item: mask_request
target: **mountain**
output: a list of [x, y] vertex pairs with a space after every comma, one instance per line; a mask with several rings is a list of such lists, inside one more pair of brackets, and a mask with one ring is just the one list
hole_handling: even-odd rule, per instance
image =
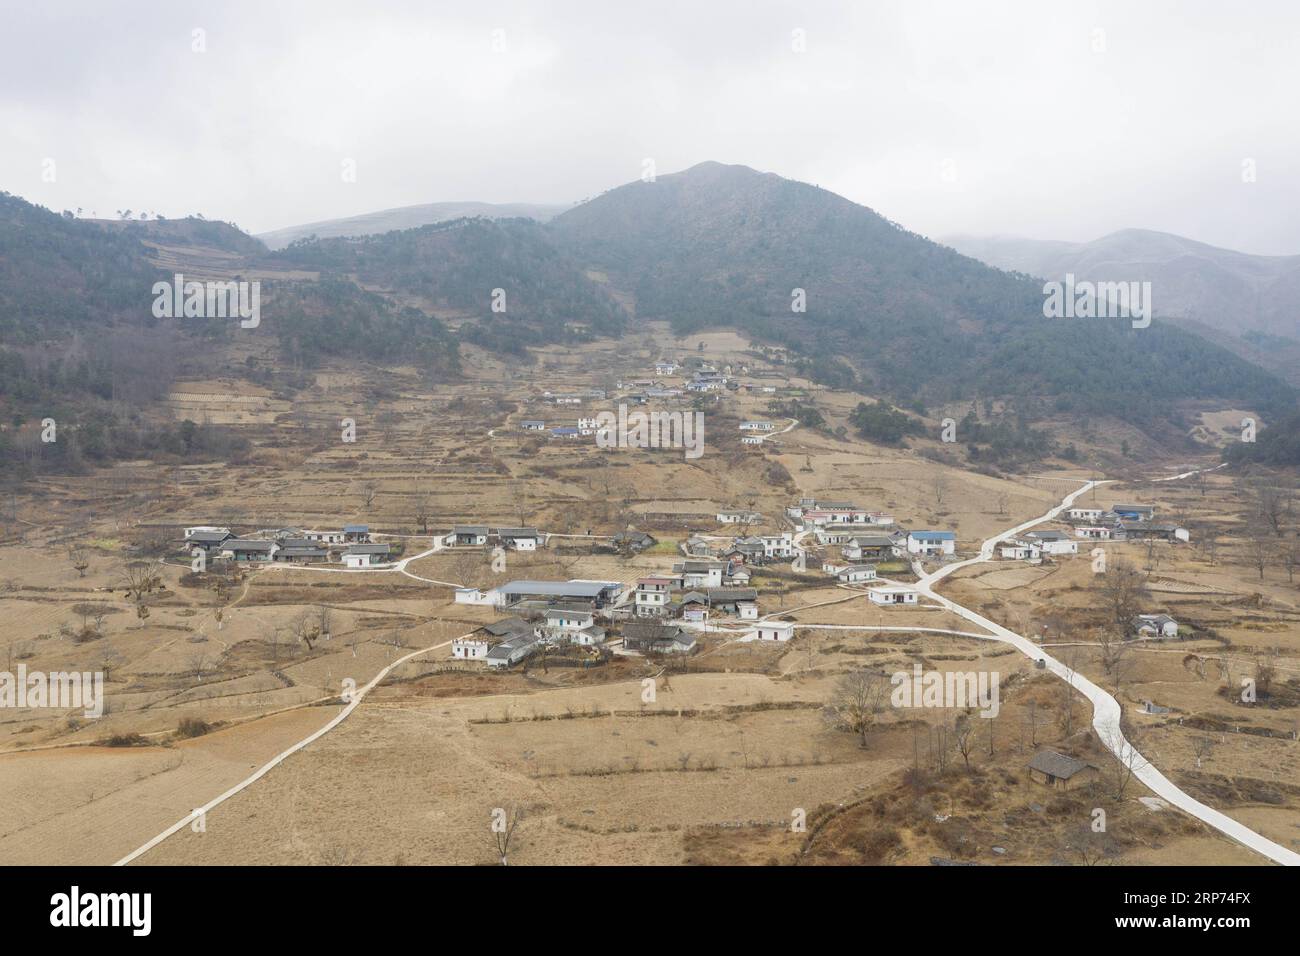
[[[681, 334], [716, 326], [741, 328], [802, 353], [807, 372], [833, 384], [852, 384], [914, 405], [1001, 394], [1046, 401], [1045, 409], [1061, 413], [1117, 416], [1171, 436], [1179, 402], [1194, 399], [1237, 400], [1258, 408], [1287, 409], [1294, 405], [1295, 393], [1275, 378], [1238, 357], [1156, 319], [1148, 329], [1133, 329], [1126, 319], [1044, 319], [1042, 282], [995, 269], [907, 230], [866, 208], [828, 191], [741, 166], [704, 163], [680, 173], [618, 187], [555, 218], [548, 227], [573, 258], [633, 302], [637, 317], [669, 320]], [[806, 312], [791, 311], [796, 289], [806, 290]]]
[[[10, 378], [0, 382], [0, 401], [33, 410], [78, 385], [89, 362], [97, 396], [119, 398], [143, 361], [159, 373], [144, 376], [156, 391], [174, 369], [199, 365], [210, 375], [230, 358], [219, 344], [251, 333], [278, 347], [272, 366], [304, 368], [327, 359], [412, 360], [434, 377], [456, 374], [458, 341], [528, 358], [530, 346], [617, 336], [644, 319], [666, 320], [681, 334], [727, 327], [790, 350], [793, 370], [835, 387], [856, 389], [918, 411], [956, 401], [1007, 399], [1022, 423], [1069, 417], [1090, 423], [1112, 418], [1132, 423], [1168, 446], [1184, 442], [1199, 412], [1213, 406], [1251, 409], [1269, 423], [1295, 411], [1297, 392], [1267, 371], [1161, 317], [1140, 330], [1119, 319], [1046, 319], [1041, 281], [997, 269], [938, 244], [830, 191], [740, 166], [705, 163], [679, 173], [617, 187], [544, 223], [528, 218], [465, 218], [375, 235], [302, 240], [274, 253], [232, 227], [193, 219], [171, 224], [74, 221], [7, 196], [0, 203], [0, 307], [6, 333], [0, 359]], [[263, 323], [254, 334], [227, 323], [154, 320], [148, 290], [160, 272], [204, 276], [204, 269], [263, 282]]]
[[569, 207], [562, 205], [518, 203], [498, 204], [479, 202], [442, 202], [394, 208], [356, 216], [287, 227], [260, 234], [256, 236], [271, 250], [282, 249], [297, 240], [312, 237], [324, 238], [365, 236], [418, 227], [466, 217], [501, 218], [531, 218], [540, 222], [546, 221]]
[[1192, 320], [1220, 333], [1236, 336], [1248, 331], [1300, 341], [1300, 256], [1259, 256], [1224, 249], [1163, 232], [1127, 229], [1084, 243], [999, 236], [988, 237], [954, 236], [942, 240], [958, 251], [1000, 269], [1010, 270], [1049, 280], [1060, 280], [1068, 271], [1083, 280], [1150, 281], [1155, 305], [1162, 316]]
[[8, 193], [0, 193], [0, 341], [7, 345], [36, 342], [54, 332], [71, 329], [92, 318], [106, 323], [139, 312], [143, 300], [147, 312], [145, 294], [160, 272], [149, 263], [149, 249], [142, 243], [143, 225], [110, 230], [36, 206]]
[[[481, 345], [520, 356], [527, 355], [526, 346], [587, 339], [595, 335], [621, 335], [627, 316], [606, 290], [589, 278], [553, 240], [545, 227], [532, 219], [500, 219], [469, 218], [366, 237], [305, 240], [262, 258], [261, 263], [293, 271], [319, 271], [322, 275], [351, 276], [368, 289], [379, 289], [433, 313], [460, 318], [460, 336]], [[502, 291], [494, 309], [494, 289]]]
[[92, 223], [109, 232], [120, 232], [137, 239], [153, 248], [179, 246], [237, 255], [255, 255], [266, 251], [266, 247], [257, 239], [243, 232], [236, 226], [230, 223], [193, 217], [181, 219], [126, 220], [89, 219], [80, 221]]

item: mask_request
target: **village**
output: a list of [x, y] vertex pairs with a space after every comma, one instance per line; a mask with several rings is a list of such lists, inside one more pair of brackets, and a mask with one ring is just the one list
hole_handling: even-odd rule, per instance
[[[452, 788], [434, 802], [455, 823], [418, 857], [474, 863], [479, 815], [509, 804], [530, 816], [531, 859], [609, 860], [625, 826], [643, 827], [631, 850], [643, 861], [793, 860], [800, 853], [865, 862], [983, 859], [1055, 860], [1074, 811], [1057, 813], [1041, 836], [995, 821], [962, 796], [969, 844], [956, 841], [954, 823], [922, 823], [899, 802], [896, 829], [918, 845], [860, 843], [865, 810], [834, 809], [858, 788], [902, 800], [899, 774], [922, 773], [929, 787], [994, 786], [1025, 815], [1054, 800], [1093, 801], [1113, 787], [1114, 758], [1096, 735], [1083, 735], [1086, 701], [1065, 707], [1056, 660], [1084, 670], [1121, 704], [1126, 734], [1147, 723], [1181, 785], [1205, 798], [1213, 779], [1190, 762], [1206, 694], [1171, 687], [1163, 662], [1185, 653], [1211, 676], [1214, 644], [1239, 616], [1237, 591], [1204, 590], [1215, 536], [1195, 482], [1102, 484], [1047, 518], [1008, 532], [1087, 483], [1084, 474], [1059, 465], [1045, 478], [981, 475], [945, 464], [938, 441], [898, 450], [861, 442], [840, 427], [859, 400], [793, 375], [779, 352], [725, 333], [682, 342], [678, 359], [647, 342], [635, 373], [618, 352], [547, 350], [527, 375], [474, 352], [465, 383], [429, 390], [410, 372], [390, 377], [390, 395], [358, 409], [346, 403], [364, 380], [326, 378], [287, 416], [273, 398], [237, 399], [223, 382], [179, 388], [176, 414], [239, 422], [267, 448], [241, 467], [183, 466], [114, 493], [137, 510], [130, 524], [100, 516], [110, 498], [58, 486], [74, 511], [33, 516], [52, 527], [51, 561], [0, 567], [14, 605], [54, 611], [42, 587], [75, 588], [79, 624], [34, 624], [9, 641], [16, 659], [102, 661], [108, 710], [98, 722], [14, 724], [9, 748], [59, 747], [26, 766], [37, 770], [122, 741], [123, 768], [182, 756], [175, 769], [131, 785], [123, 793], [180, 787], [193, 807], [241, 783], [234, 770], [217, 773], [205, 754], [227, 741], [249, 755], [245, 775], [308, 738], [315, 741], [210, 811], [240, 820], [197, 837], [183, 828], [144, 853], [143, 860], [323, 859], [337, 852], [347, 796], [371, 786], [350, 769], [322, 769], [359, 744], [395, 822], [365, 853], [370, 860], [404, 853], [398, 832], [428, 810], [424, 773], [434, 765]], [[951, 774], [964, 708], [884, 708], [862, 724], [845, 717], [850, 684], [920, 666], [929, 680], [1000, 673], [1002, 700], [987, 766], [964, 783]], [[697, 462], [649, 445], [601, 443], [600, 417], [618, 406], [705, 417], [705, 454]], [[1138, 830], [1106, 852], [1153, 861], [1190, 844], [1243, 863], [1254, 855], [1145, 807], [1140, 818], [1115, 803], [1112, 810]], [[1122, 652], [1095, 644], [1107, 565], [1144, 567], [1154, 583], [1131, 604]], [[297, 792], [314, 794], [302, 844], [287, 843], [260, 823], [298, 802]], [[119, 853], [129, 855], [168, 824], [165, 811], [123, 829]], [[1206, 765], [1245, 769], [1235, 753], [1278, 739], [1244, 735]], [[789, 827], [790, 806], [827, 816], [814, 841]], [[1265, 815], [1239, 809], [1275, 840], [1289, 810]], [[49, 818], [93, 818], [118, 801], [112, 796]], [[1030, 647], [998, 647], [992, 626], [1028, 636]], [[356, 446], [329, 433], [343, 416], [358, 421]], [[1286, 711], [1244, 715], [1277, 736]], [[1211, 475], [1204, 486], [1221, 509], [1233, 484]], [[341, 773], [349, 785], [335, 795], [318, 784]], [[0, 838], [0, 852], [22, 855], [19, 844]]]
[[[795, 635], [795, 623], [778, 612], [760, 610], [760, 590], [752, 585], [756, 570], [787, 564], [791, 572], [823, 574], [836, 586], [861, 592], [872, 604], [883, 607], [922, 605], [920, 591], [909, 583], [924, 573], [924, 565], [957, 561], [957, 531], [908, 529], [887, 511], [862, 508], [853, 502], [804, 497], [786, 507], [774, 522], [754, 510], [732, 509], [716, 512], [714, 528], [700, 528], [676, 544], [679, 560], [633, 580], [513, 580], [488, 587], [455, 587], [454, 603], [490, 607], [506, 615], [452, 642], [449, 657], [495, 669], [514, 667], [542, 649], [577, 648], [587, 663], [615, 655], [690, 655], [698, 649], [698, 634], [724, 635], [731, 641], [789, 642]], [[342, 524], [338, 530], [273, 529], [237, 536], [228, 526], [186, 526], [182, 543], [196, 570], [241, 566], [341, 564], [346, 570], [393, 570], [406, 550], [407, 540], [373, 541], [368, 524]], [[1072, 528], [1034, 530], [996, 542], [999, 558], [1036, 565], [1078, 555], [1079, 540], [1188, 543], [1189, 530], [1170, 522], [1156, 522], [1154, 506], [1117, 503], [1108, 508], [1073, 506], [1064, 512]], [[413, 558], [446, 551], [483, 553], [505, 564], [506, 553], [544, 550], [551, 536], [537, 528], [465, 523], [430, 535], [428, 549]], [[635, 556], [659, 544], [653, 534], [630, 527], [592, 540], [593, 547]], [[1133, 617], [1130, 639], [1162, 639], [1187, 635], [1170, 615], [1146, 611]], [[705, 364], [686, 389], [703, 392], [738, 385]], [[595, 435], [595, 419], [580, 419], [576, 428], [551, 428], [552, 438]], [[605, 396], [600, 389], [545, 397], [560, 406]], [[743, 421], [738, 429], [760, 437], [775, 428], [770, 421]], [[681, 369], [674, 361], [655, 364], [655, 374], [672, 375]], [[523, 419], [523, 431], [543, 430], [543, 420]], [[636, 380], [618, 387], [658, 387], [658, 380]], [[644, 394], [627, 396], [644, 402]]]

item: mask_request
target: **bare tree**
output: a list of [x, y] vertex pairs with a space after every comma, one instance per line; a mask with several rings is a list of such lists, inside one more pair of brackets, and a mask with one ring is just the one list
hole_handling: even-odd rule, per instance
[[931, 486], [936, 507], [942, 506], [948, 487], [947, 479], [943, 472], [937, 471], [932, 477]]
[[861, 748], [866, 748], [869, 734], [876, 724], [879, 716], [886, 708], [890, 694], [890, 682], [886, 675], [865, 670], [861, 670], [844, 676], [836, 685], [824, 712], [825, 717], [831, 725], [858, 735]]
[[375, 481], [364, 481], [360, 487], [360, 490], [364, 503], [365, 510], [368, 514], [371, 509], [378, 492], [378, 487]]
[[964, 762], [966, 768], [970, 768], [970, 756], [975, 747], [977, 718], [972, 717], [971, 713], [961, 713], [954, 719], [953, 737], [954, 743]]
[[1114, 634], [1122, 641], [1131, 632], [1133, 619], [1142, 611], [1143, 606], [1150, 598], [1145, 575], [1127, 561], [1119, 560], [1109, 566], [1101, 577], [1102, 605], [1107, 613], [1108, 623]]
[[1258, 700], [1265, 700], [1270, 696], [1271, 686], [1276, 676], [1276, 669], [1272, 661], [1260, 658], [1255, 661], [1255, 686]]
[[1202, 768], [1202, 762], [1210, 757], [1214, 746], [1213, 738], [1207, 735], [1200, 735], [1192, 738], [1192, 747], [1196, 762], [1197, 769]]
[[89, 557], [86, 549], [79, 547], [71, 547], [68, 552], [69, 560], [74, 569], [78, 572], [79, 578], [84, 578], [89, 565]]
[[1074, 702], [1072, 681], [1076, 668], [1076, 654], [1074, 648], [1067, 648], [1061, 657], [1061, 662], [1065, 668], [1065, 678], [1060, 685], [1060, 705], [1061, 709], [1060, 720], [1064, 737], [1068, 738], [1072, 734]]
[[1111, 796], [1117, 800], [1122, 799], [1127, 788], [1134, 776], [1148, 764], [1138, 750], [1138, 733], [1127, 721], [1121, 721], [1121, 730], [1127, 741], [1119, 746], [1119, 754], [1113, 754], [1113, 759], [1106, 764], [1107, 769], [1106, 778]]
[[290, 626], [291, 632], [297, 641], [305, 645], [309, 651], [313, 649], [313, 642], [320, 634], [320, 621], [311, 611], [304, 611], [294, 619]]
[[421, 534], [428, 534], [428, 521], [430, 516], [431, 506], [431, 499], [428, 492], [422, 491], [418, 494], [415, 506], [415, 520], [419, 527]]
[[1259, 580], [1263, 581], [1265, 571], [1271, 561], [1273, 546], [1273, 540], [1266, 526], [1257, 521], [1248, 525], [1245, 532], [1246, 536], [1246, 542], [1245, 553], [1252, 567], [1257, 569]]
[[501, 866], [508, 866], [509, 851], [514, 832], [522, 816], [521, 811], [517, 808], [494, 808], [491, 827], [497, 858]]

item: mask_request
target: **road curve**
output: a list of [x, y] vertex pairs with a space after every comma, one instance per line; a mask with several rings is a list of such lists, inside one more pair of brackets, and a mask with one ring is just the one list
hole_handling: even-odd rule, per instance
[[256, 782], [289, 757], [334, 729], [353, 712], [366, 695], [396, 667], [418, 656], [448, 645], [452, 641], [447, 641], [414, 651], [394, 661], [379, 671], [371, 681], [357, 690], [353, 698], [340, 713], [319, 729], [273, 758], [248, 777], [168, 828], [116, 862], [115, 867], [129, 864], [194, 821], [196, 815], [203, 815]]
[[[1040, 517], [1023, 523], [984, 542], [977, 557], [947, 565], [921, 577], [916, 586], [924, 594], [959, 616], [990, 631], [992, 639], [1011, 645], [1033, 660], [1044, 660], [1046, 668], [1084, 695], [1094, 706], [1093, 726], [1103, 744], [1116, 758], [1132, 769], [1133, 776], [1158, 796], [1247, 847], [1279, 864], [1300, 866], [1300, 855], [1270, 840], [1223, 813], [1196, 800], [1178, 787], [1141, 755], [1124, 737], [1121, 728], [1121, 706], [1111, 694], [1045, 652], [1042, 647], [1020, 635], [936, 593], [933, 586], [960, 568], [990, 560], [996, 542], [1056, 517], [1061, 511], [1071, 506], [1078, 496], [1105, 482], [1089, 481], [1063, 498], [1062, 503]], [[1184, 478], [1195, 472], [1173, 477]]]

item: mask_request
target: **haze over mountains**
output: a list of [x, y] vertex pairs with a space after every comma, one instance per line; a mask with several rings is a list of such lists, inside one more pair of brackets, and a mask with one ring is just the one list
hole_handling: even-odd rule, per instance
[[[460, 218], [377, 234], [311, 238], [272, 252], [225, 224], [193, 220], [104, 224], [62, 217], [9, 196], [0, 203], [0, 303], [9, 306], [8, 331], [26, 343], [52, 343], [110, 327], [225, 340], [253, 333], [278, 344], [281, 361], [303, 369], [325, 360], [417, 360], [438, 375], [457, 374], [457, 342], [469, 342], [529, 362], [528, 346], [619, 335], [647, 319], [669, 321], [680, 334], [729, 327], [789, 349], [799, 372], [835, 387], [854, 388], [918, 410], [943, 402], [1006, 399], [1024, 422], [1059, 415], [1121, 418], [1172, 444], [1184, 440], [1192, 406], [1216, 403], [1281, 415], [1295, 407], [1296, 392], [1257, 365], [1159, 319], [1146, 329], [1133, 329], [1126, 319], [1044, 319], [1042, 281], [998, 270], [923, 237], [833, 192], [741, 166], [706, 162], [679, 173], [623, 185], [543, 222], [530, 218]], [[256, 276], [263, 282], [263, 323], [254, 333], [196, 320], [166, 324], [150, 315], [151, 280], [182, 269], [200, 279], [204, 268], [221, 268], [221, 277]], [[67, 366], [0, 349], [9, 376], [0, 393], [46, 396], [76, 380]], [[505, 290], [505, 311], [492, 309], [493, 289]], [[123, 376], [107, 368], [96, 379], [114, 381]], [[78, 354], [92, 372], [100, 358]], [[449, 212], [446, 203], [416, 208]]]
[[413, 228], [466, 217], [503, 218], [530, 218], [543, 222], [565, 210], [569, 206], [552, 204], [509, 203], [501, 204], [467, 201], [463, 202], [439, 202], [394, 208], [350, 217], [328, 220], [283, 228], [255, 235], [271, 250], [281, 249], [297, 240], [314, 236], [318, 238], [357, 237]]
[[1223, 249], [1172, 234], [1140, 229], [1125, 229], [1088, 242], [1038, 240], [1006, 236], [951, 236], [941, 240], [961, 252], [1000, 269], [1020, 272], [1043, 279], [1060, 280], [1068, 271], [1083, 280], [1151, 281], [1158, 314], [1164, 316], [1191, 319], [1232, 335], [1253, 331], [1300, 340], [1300, 256], [1259, 256]]

